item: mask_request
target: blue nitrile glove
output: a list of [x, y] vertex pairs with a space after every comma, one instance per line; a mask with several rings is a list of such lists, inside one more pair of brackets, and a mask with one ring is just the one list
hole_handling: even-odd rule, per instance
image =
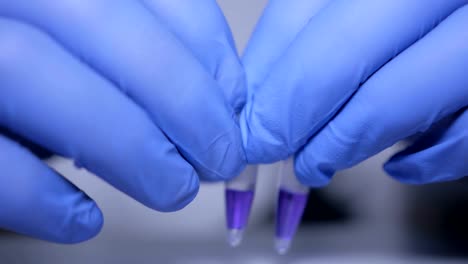
[[[392, 158], [384, 167], [395, 178], [407, 183], [422, 183], [455, 179], [468, 174], [468, 73], [468, 0], [420, 0], [416, 1], [398, 0], [384, 1], [364, 0], [322, 1], [294, 0], [290, 1], [272, 0], [259, 23], [243, 59], [249, 87], [249, 96], [240, 121], [248, 162], [273, 162], [297, 153], [295, 166], [298, 176], [303, 183], [316, 187], [326, 185], [336, 171], [350, 167], [403, 139], [418, 133], [425, 133], [413, 146]], [[435, 123], [445, 117], [452, 117], [452, 123], [436, 130], [427, 130]]]
[[[214, 0], [192, 1], [173, 0], [121, 1], [108, 0], [94, 1], [17, 0], [0, 2], [0, 125], [9, 131], [38, 144], [60, 155], [73, 159], [77, 164], [95, 173], [120, 190], [147, 206], [160, 211], [171, 211], [181, 209], [193, 199], [199, 188], [199, 178], [212, 181], [228, 179], [238, 174], [243, 168], [245, 161], [240, 130], [235, 121], [233, 106], [238, 108], [242, 105], [243, 71], [235, 50], [231, 35], [223, 16]], [[95, 235], [102, 225], [102, 215], [95, 203], [81, 191], [37, 159], [33, 154], [4, 135], [0, 135], [0, 227], [46, 240], [68, 243], [83, 241]]]

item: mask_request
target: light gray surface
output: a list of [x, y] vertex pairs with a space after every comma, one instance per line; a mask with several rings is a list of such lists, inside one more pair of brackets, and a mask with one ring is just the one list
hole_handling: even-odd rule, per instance
[[415, 256], [406, 253], [400, 248], [404, 245], [397, 235], [367, 228], [366, 226], [349, 225], [344, 227], [331, 226], [318, 228], [301, 229], [289, 254], [285, 256], [278, 256], [273, 252], [271, 240], [271, 228], [257, 229], [248, 233], [246, 240], [240, 248], [232, 249], [223, 243], [221, 234], [216, 241], [198, 241], [192, 240], [167, 241], [163, 239], [149, 236], [132, 239], [102, 235], [91, 241], [81, 244], [72, 246], [52, 244], [15, 236], [8, 236], [0, 238], [0, 254], [2, 258], [2, 263], [32, 263], [43, 264], [65, 263], [69, 264], [88, 263], [137, 263], [141, 264], [150, 263], [193, 263], [197, 264], [224, 263], [228, 264], [241, 263], [251, 264], [276, 263], [291, 263], [295, 264], [310, 263], [437, 263], [467, 263], [466, 260]]

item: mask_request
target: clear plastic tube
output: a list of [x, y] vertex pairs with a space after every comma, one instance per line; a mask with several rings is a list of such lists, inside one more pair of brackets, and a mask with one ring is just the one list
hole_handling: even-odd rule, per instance
[[248, 165], [244, 171], [238, 176], [226, 183], [225, 195], [226, 199], [226, 216], [228, 233], [227, 242], [233, 247], [238, 246], [242, 240], [244, 231], [247, 225], [248, 220], [253, 201], [255, 186], [257, 175], [257, 166], [253, 165]]
[[294, 236], [300, 223], [307, 201], [309, 189], [297, 180], [294, 170], [294, 161], [292, 157], [288, 159], [280, 162], [279, 175], [279, 190], [276, 213], [276, 225], [275, 248], [278, 253], [282, 255], [286, 253], [289, 249]]

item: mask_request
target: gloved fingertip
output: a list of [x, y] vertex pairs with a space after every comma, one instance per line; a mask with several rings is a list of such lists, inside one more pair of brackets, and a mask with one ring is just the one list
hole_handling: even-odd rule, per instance
[[323, 187], [329, 184], [333, 175], [335, 171], [331, 167], [324, 164], [317, 164], [313, 162], [313, 160], [305, 158], [305, 155], [299, 154], [296, 158], [295, 163], [295, 167], [296, 175], [299, 181], [304, 185], [316, 188]]
[[264, 164], [273, 163], [282, 160], [287, 159], [290, 154], [289, 152], [285, 151], [285, 148], [278, 146], [274, 146], [267, 142], [260, 140], [251, 139], [245, 147], [245, 153], [248, 164]]
[[232, 162], [226, 162], [226, 166], [222, 169], [220, 173], [213, 174], [212, 180], [217, 181], [227, 181], [232, 179], [240, 174], [245, 169], [246, 165], [247, 164], [244, 156], [243, 155], [242, 159], [236, 159], [236, 161]]
[[252, 117], [248, 110], [252, 107], [249, 101], [243, 110], [240, 116], [239, 123], [243, 141], [243, 146], [247, 163], [250, 164], [271, 163], [286, 159], [292, 155], [285, 142], [281, 139], [282, 137], [278, 135], [274, 135], [270, 129], [262, 125], [262, 122]]
[[131, 188], [126, 189], [125, 192], [146, 206], [154, 210], [162, 212], [170, 212], [182, 209], [184, 207], [194, 199], [198, 192], [199, 186], [199, 176], [192, 165], [180, 155], [180, 151], [166, 141], [154, 140], [149, 140], [145, 142], [142, 153], [143, 162], [139, 161], [138, 166], [135, 171], [131, 171], [126, 175], [127, 179], [131, 179]]
[[[213, 169], [208, 168], [208, 166], [196, 166], [198, 174], [199, 174], [202, 181], [209, 182], [213, 182], [226, 181], [231, 179], [235, 177], [241, 173], [246, 166], [246, 162], [244, 158], [240, 159], [237, 156], [231, 159], [227, 159], [220, 164], [217, 168]], [[228, 156], [230, 155], [225, 155]]]
[[153, 204], [153, 208], [161, 212], [172, 212], [180, 210], [184, 208], [193, 201], [198, 193], [200, 184], [198, 175], [194, 171], [193, 173], [188, 181], [180, 187], [178, 191], [176, 191], [174, 197], [163, 197], [155, 198], [159, 201]]
[[401, 156], [397, 154], [384, 164], [383, 168], [386, 173], [396, 180], [403, 183], [413, 185], [427, 183], [423, 178], [424, 173], [419, 165], [408, 160]]
[[219, 173], [217, 173], [219, 180], [224, 181], [229, 180], [239, 175], [245, 168], [247, 163], [244, 150], [243, 149], [240, 137], [239, 135], [239, 140], [234, 144], [230, 144], [226, 149], [227, 154], [223, 154], [225, 157], [222, 162], [220, 166]]
[[244, 150], [242, 145], [242, 141], [239, 129], [236, 125], [231, 131], [230, 131], [214, 140], [202, 154], [198, 155], [197, 159], [192, 158], [190, 163], [194, 164], [197, 171], [203, 181], [224, 181], [229, 180], [240, 174], [246, 166], [246, 159]]
[[76, 205], [66, 223], [60, 234], [58, 234], [59, 238], [57, 242], [69, 244], [73, 244], [82, 242], [90, 239], [94, 237], [99, 233], [102, 228], [103, 224], [103, 216], [101, 211], [95, 202], [88, 198], [85, 200], [80, 201], [78, 205]]

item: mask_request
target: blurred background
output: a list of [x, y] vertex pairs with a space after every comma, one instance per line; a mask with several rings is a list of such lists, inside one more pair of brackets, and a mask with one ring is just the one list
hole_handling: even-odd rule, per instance
[[[182, 211], [170, 214], [154, 212], [135, 202], [86, 171], [76, 169], [70, 161], [55, 157], [49, 160], [49, 164], [94, 198], [102, 209], [105, 219], [104, 229], [97, 238], [79, 245], [65, 246], [22, 237], [5, 231], [0, 232], [0, 263], [231, 263], [468, 263], [468, 180], [422, 186], [405, 186], [389, 178], [381, 169], [382, 163], [403, 146], [395, 146], [351, 169], [338, 173], [330, 186], [311, 192], [308, 207], [290, 253], [285, 256], [277, 256], [273, 251], [274, 215], [277, 182], [275, 164], [261, 166], [254, 206], [244, 243], [237, 249], [230, 249], [225, 242], [224, 192], [223, 184], [203, 184], [196, 200]], [[267, 0], [218, 0], [231, 26], [240, 52], [245, 47], [254, 26]]]

